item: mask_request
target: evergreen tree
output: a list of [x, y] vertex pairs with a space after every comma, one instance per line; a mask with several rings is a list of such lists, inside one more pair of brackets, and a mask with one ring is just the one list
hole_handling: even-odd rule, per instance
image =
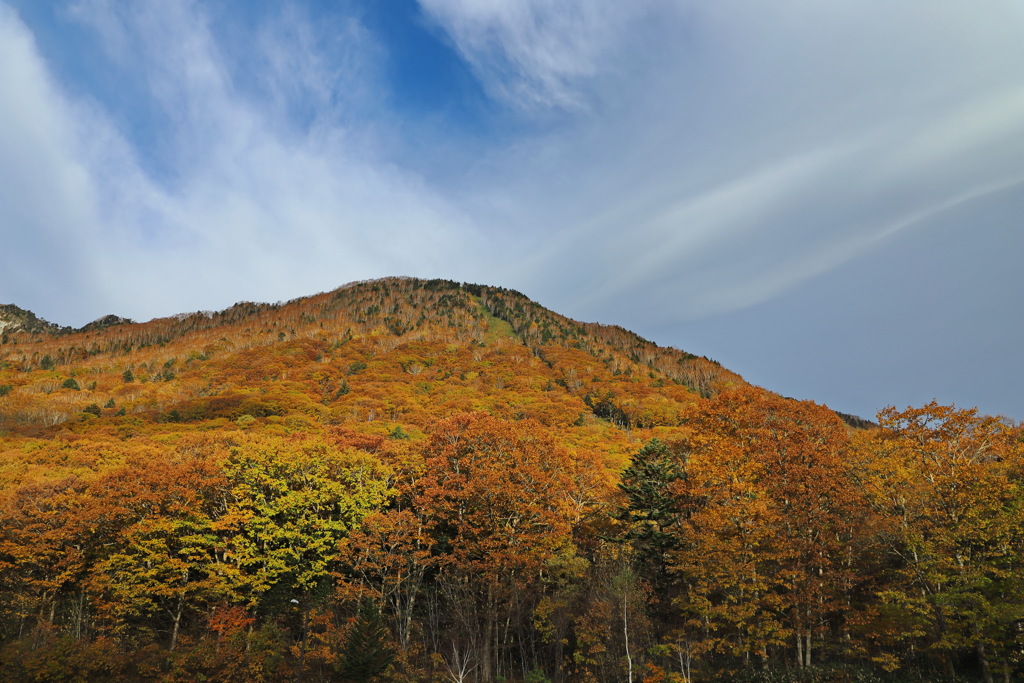
[[625, 534], [632, 542], [641, 563], [649, 568], [664, 571], [664, 554], [678, 545], [679, 538], [674, 528], [683, 507], [677, 493], [673, 489], [673, 485], [684, 477], [684, 471], [678, 460], [664, 443], [655, 438], [643, 446], [633, 457], [630, 464], [623, 472], [619, 487], [627, 497], [627, 504], [620, 509], [618, 518], [629, 525]]
[[618, 510], [617, 518], [626, 525], [622, 538], [631, 545], [638, 576], [643, 576], [651, 588], [653, 597], [653, 615], [663, 626], [671, 620], [672, 602], [675, 592], [668, 568], [672, 551], [679, 549], [683, 542], [679, 523], [690, 499], [684, 494], [686, 477], [684, 465], [666, 444], [655, 438], [643, 446], [633, 457], [629, 466], [623, 471], [619, 488], [626, 496], [626, 504]]
[[376, 605], [367, 600], [362, 606], [359, 614], [349, 634], [340, 658], [339, 672], [343, 681], [369, 681], [386, 671], [396, 656], [390, 644], [390, 635], [380, 612]]

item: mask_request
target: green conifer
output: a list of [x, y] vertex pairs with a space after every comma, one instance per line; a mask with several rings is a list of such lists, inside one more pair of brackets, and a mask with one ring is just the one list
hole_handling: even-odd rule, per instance
[[340, 658], [339, 672], [343, 681], [370, 681], [386, 671], [396, 656], [390, 644], [390, 635], [379, 609], [372, 602], [368, 601], [362, 605], [359, 614], [349, 634]]

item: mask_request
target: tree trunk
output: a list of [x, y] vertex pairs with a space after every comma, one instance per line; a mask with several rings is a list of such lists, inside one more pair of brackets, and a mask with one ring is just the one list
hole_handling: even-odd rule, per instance
[[173, 627], [169, 651], [173, 652], [175, 650], [180, 628], [180, 624], [183, 612], [184, 596], [180, 595], [178, 603], [173, 618]]
[[296, 681], [297, 683], [301, 683], [303, 677], [304, 667], [304, 659], [306, 648], [306, 641], [308, 626], [308, 608], [303, 604], [302, 613], [302, 617], [300, 651]]
[[628, 594], [628, 585], [623, 594], [623, 625], [625, 648], [628, 670], [628, 679], [629, 683], [633, 683], [633, 664], [630, 650], [628, 626], [627, 602]]
[[408, 652], [411, 631], [415, 604], [416, 600], [416, 590], [411, 590], [408, 594], [407, 603], [404, 618], [400, 631], [400, 637], [404, 654]]
[[977, 641], [975, 647], [985, 683], [994, 683], [994, 681], [989, 662], [986, 656], [984, 644], [980, 641]]
[[84, 621], [85, 603], [85, 596], [84, 592], [80, 592], [75, 609], [75, 623], [74, 628], [75, 638], [79, 641], [82, 637], [83, 625]]
[[[480, 665], [481, 669], [481, 679], [482, 683], [489, 683], [492, 679], [493, 664], [492, 659], [492, 644], [494, 636], [494, 622], [489, 608], [485, 614], [486, 628], [483, 640], [481, 661]], [[490, 605], [490, 599], [487, 604]]]

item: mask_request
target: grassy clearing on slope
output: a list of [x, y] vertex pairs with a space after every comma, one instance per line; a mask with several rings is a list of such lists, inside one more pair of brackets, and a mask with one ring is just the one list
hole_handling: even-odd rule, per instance
[[504, 338], [518, 339], [510, 323], [494, 316], [488, 311], [479, 298], [474, 296], [478, 309], [488, 323], [488, 328], [485, 337], [485, 343], [490, 344]]

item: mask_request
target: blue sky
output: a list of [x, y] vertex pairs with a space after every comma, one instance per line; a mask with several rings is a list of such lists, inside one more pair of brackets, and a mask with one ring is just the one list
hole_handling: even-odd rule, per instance
[[741, 0], [393, 0], [160, 2], [0, 0], [0, 303], [14, 303], [61, 324], [80, 325], [111, 312], [142, 320], [191, 310], [224, 308], [239, 300], [276, 301], [334, 288], [349, 281], [389, 275], [436, 276], [512, 287], [570, 317], [623, 325], [655, 341], [711, 357], [771, 390], [868, 417], [884, 406], [942, 401], [1024, 420], [1024, 59], [1024, 6], [1017, 0], [991, 0], [984, 8], [957, 0], [779, 0], [757, 4]]

